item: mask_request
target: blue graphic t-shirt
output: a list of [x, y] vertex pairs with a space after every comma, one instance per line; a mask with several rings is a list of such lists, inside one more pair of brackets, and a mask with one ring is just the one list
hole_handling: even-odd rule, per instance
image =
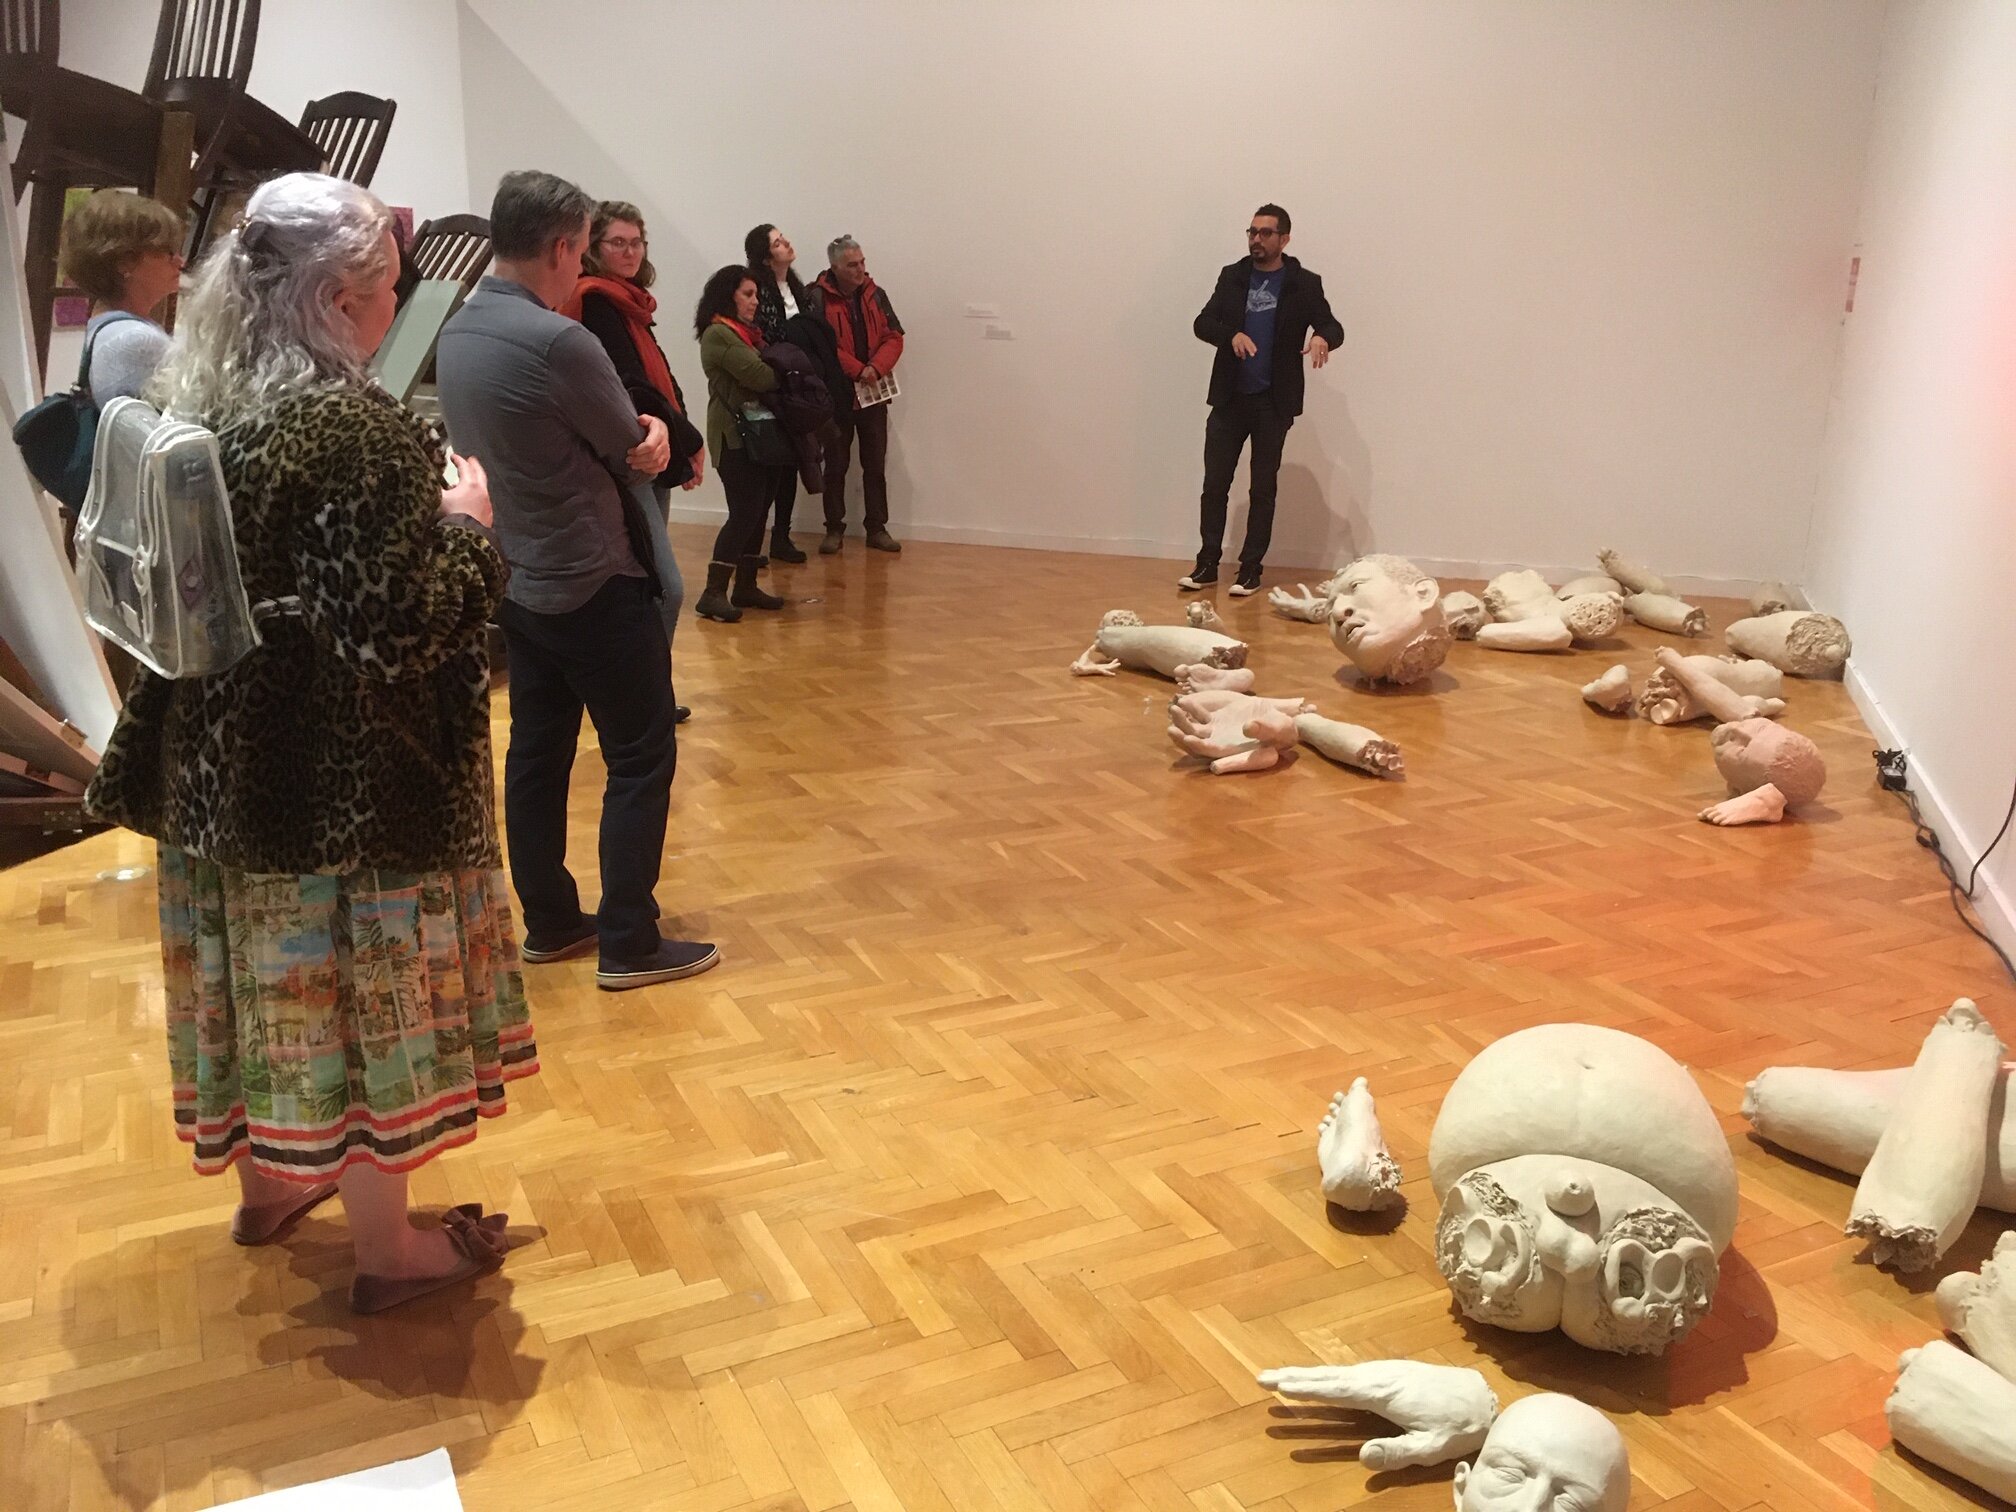
[[1272, 356], [1278, 307], [1286, 270], [1285, 265], [1271, 272], [1254, 271], [1250, 274], [1243, 331], [1256, 346], [1256, 354], [1239, 362], [1238, 387], [1240, 392], [1251, 394], [1262, 393], [1271, 387]]

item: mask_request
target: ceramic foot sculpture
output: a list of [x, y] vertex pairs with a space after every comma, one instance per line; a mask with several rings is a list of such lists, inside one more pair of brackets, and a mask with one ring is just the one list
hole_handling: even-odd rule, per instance
[[1977, 1357], [2007, 1379], [2016, 1381], [2016, 1232], [2005, 1232], [1998, 1240], [1992, 1256], [1979, 1273], [1957, 1272], [1941, 1280], [1935, 1298], [1942, 1323], [1948, 1330], [1962, 1339]]
[[1688, 1072], [1648, 1041], [1593, 1025], [1557, 1024], [1525, 1029], [1487, 1047], [1457, 1076], [1436, 1119], [1429, 1151], [1431, 1183], [1442, 1206], [1436, 1238], [1436, 1260], [1462, 1311], [1473, 1320], [1523, 1332], [1559, 1329], [1586, 1347], [1620, 1353], [1661, 1353], [1708, 1312], [1738, 1212], [1735, 1166], [1714, 1115]]
[[1722, 724], [1757, 718], [1777, 718], [1785, 708], [1784, 700], [1738, 693], [1719, 678], [1693, 664], [1707, 658], [1684, 658], [1669, 647], [1661, 647], [1654, 653], [1659, 670], [1684, 696], [1679, 706], [1690, 707]]
[[1214, 630], [1222, 630], [1224, 622], [1217, 612], [1214, 605], [1206, 599], [1190, 603], [1186, 610], [1186, 622], [1190, 627]]
[[1225, 668], [1202, 664], [1183, 664], [1174, 669], [1175, 680], [1181, 693], [1217, 690], [1251, 693], [1256, 681], [1256, 675], [1252, 668]]
[[1358, 1459], [1372, 1473], [1437, 1464], [1474, 1455], [1484, 1448], [1498, 1414], [1498, 1402], [1483, 1375], [1472, 1369], [1405, 1360], [1378, 1360], [1349, 1365], [1274, 1369], [1258, 1373], [1257, 1384], [1286, 1398], [1377, 1415], [1405, 1430], [1401, 1436], [1370, 1439], [1360, 1449]]
[[[1681, 663], [1697, 677], [1709, 677], [1734, 694], [1776, 701], [1783, 688], [1783, 674], [1766, 662], [1729, 657], [1693, 656], [1680, 658]], [[1663, 662], [1651, 675], [1639, 700], [1638, 709], [1652, 723], [1663, 726], [1679, 724], [1708, 715], [1710, 711], [1692, 697], [1687, 684], [1674, 670], [1668, 670]]]
[[1707, 629], [1707, 616], [1705, 611], [1669, 595], [1639, 592], [1628, 595], [1623, 601], [1624, 611], [1638, 623], [1663, 632], [1689, 637], [1701, 636]]
[[1464, 591], [1453, 591], [1442, 596], [1441, 607], [1445, 621], [1454, 637], [1459, 640], [1474, 640], [1481, 629], [1492, 621], [1492, 614], [1483, 601], [1476, 596]]
[[1782, 821], [1788, 809], [1814, 801], [1826, 784], [1825, 762], [1810, 739], [1762, 717], [1717, 726], [1711, 738], [1716, 766], [1735, 796], [1700, 811], [1700, 820], [1725, 827]]
[[1362, 726], [1326, 718], [1318, 714], [1306, 713], [1296, 717], [1295, 726], [1302, 742], [1331, 761], [1378, 776], [1398, 780], [1405, 777], [1404, 758], [1398, 746]]
[[1266, 770], [1278, 764], [1282, 753], [1297, 745], [1296, 717], [1312, 707], [1303, 699], [1263, 699], [1250, 694], [1225, 690], [1208, 690], [1178, 696], [1170, 705], [1169, 737], [1183, 752], [1208, 759], [1210, 772], [1220, 775]]
[[[1767, 1068], [1748, 1084], [1742, 1110], [1758, 1137], [1835, 1170], [1858, 1176], [1867, 1168], [1885, 1129], [1899, 1107], [1913, 1072], [1911, 1067], [1873, 1071], [1841, 1071], [1810, 1067]], [[2016, 1214], [2016, 1116], [2016, 1067], [2004, 1065], [1991, 1092], [1988, 1122], [1983, 1134], [1983, 1176], [1980, 1205], [2000, 1212]]]
[[1993, 1095], [2000, 1078], [2004, 1046], [1974, 1004], [1958, 999], [1929, 1033], [1856, 1191], [1845, 1233], [1868, 1241], [1874, 1262], [1908, 1272], [1930, 1269], [1960, 1235], [1979, 1202], [1986, 1168], [1985, 1142]]
[[1594, 707], [1612, 714], [1630, 714], [1634, 702], [1628, 667], [1623, 664], [1611, 666], [1603, 675], [1582, 687], [1581, 692], [1583, 699]]
[[2016, 1505], [2016, 1406], [2016, 1384], [1942, 1339], [1901, 1355], [1897, 1382], [1884, 1407], [1893, 1438], [1903, 1448], [2005, 1501]]
[[1333, 579], [1329, 624], [1332, 640], [1369, 683], [1404, 685], [1426, 680], [1446, 660], [1452, 637], [1441, 613], [1439, 585], [1412, 563], [1397, 556], [1373, 554], [1355, 560]]
[[1606, 549], [1598, 553], [1598, 559], [1604, 573], [1617, 582], [1626, 594], [1644, 594], [1663, 595], [1671, 592], [1668, 583], [1657, 574], [1621, 556], [1613, 550]]
[[1114, 610], [1103, 616], [1096, 641], [1069, 668], [1074, 675], [1112, 675], [1120, 665], [1174, 679], [1177, 667], [1193, 663], [1229, 669], [1244, 667], [1248, 652], [1247, 644], [1214, 631], [1188, 626], [1147, 625], [1132, 611]]
[[1839, 676], [1852, 649], [1848, 633], [1837, 618], [1809, 611], [1788, 610], [1773, 614], [1740, 620], [1729, 626], [1726, 637], [1731, 648], [1743, 656], [1764, 660], [1786, 673], [1805, 678], [1830, 678]]
[[1356, 1078], [1348, 1092], [1337, 1092], [1319, 1128], [1318, 1156], [1325, 1199], [1352, 1212], [1368, 1212], [1399, 1207], [1401, 1171], [1386, 1145], [1366, 1079]]

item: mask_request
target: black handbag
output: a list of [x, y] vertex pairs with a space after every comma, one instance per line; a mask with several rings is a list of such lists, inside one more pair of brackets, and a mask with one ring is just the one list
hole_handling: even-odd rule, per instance
[[743, 405], [736, 417], [737, 428], [747, 457], [752, 462], [765, 467], [796, 466], [797, 455], [776, 414], [767, 407], [751, 402]]
[[11, 432], [31, 475], [72, 517], [81, 509], [89, 487], [100, 408], [91, 397], [89, 377], [92, 349], [99, 334], [116, 321], [107, 321], [87, 338], [75, 384], [70, 391], [49, 396], [20, 416]]

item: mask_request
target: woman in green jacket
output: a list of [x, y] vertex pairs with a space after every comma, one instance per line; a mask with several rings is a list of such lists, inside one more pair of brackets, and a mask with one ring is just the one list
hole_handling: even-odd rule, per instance
[[716, 538], [705, 591], [694, 608], [700, 617], [726, 622], [738, 621], [744, 608], [780, 609], [786, 601], [761, 589], [756, 576], [766, 562], [759, 550], [770, 503], [777, 493], [779, 468], [761, 464], [748, 457], [737, 421], [744, 407], [779, 386], [778, 376], [759, 354], [764, 343], [756, 325], [758, 297], [756, 282], [747, 267], [732, 264], [710, 276], [695, 310], [695, 330], [708, 391], [705, 436], [727, 499], [728, 519]]

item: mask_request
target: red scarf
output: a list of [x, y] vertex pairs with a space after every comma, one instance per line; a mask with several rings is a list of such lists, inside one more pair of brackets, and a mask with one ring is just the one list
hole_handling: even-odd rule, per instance
[[764, 345], [762, 338], [755, 330], [728, 316], [716, 315], [713, 319], [715, 323], [726, 326], [745, 341], [751, 348], [760, 352]]
[[679, 414], [684, 413], [666, 358], [652, 334], [651, 321], [658, 303], [650, 293], [630, 280], [597, 276], [583, 276], [560, 313], [578, 321], [581, 317], [584, 297], [591, 292], [609, 299], [622, 315], [644, 370], [652, 385]]

